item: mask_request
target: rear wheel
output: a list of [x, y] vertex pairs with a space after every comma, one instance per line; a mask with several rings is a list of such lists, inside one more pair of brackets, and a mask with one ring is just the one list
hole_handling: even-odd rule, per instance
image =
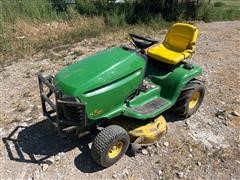
[[198, 80], [194, 79], [195, 80], [192, 80], [185, 86], [180, 95], [176, 103], [175, 104], [172, 109], [175, 114], [185, 118], [190, 117], [193, 113], [197, 111], [197, 110], [200, 106], [203, 100], [205, 92], [205, 88], [202, 82]]
[[126, 130], [119, 126], [115, 125], [110, 125], [103, 129], [96, 137], [93, 142], [92, 148], [91, 150], [91, 154], [94, 160], [100, 165], [104, 167], [108, 167], [114, 164], [124, 155], [128, 148], [130, 142], [130, 138]]

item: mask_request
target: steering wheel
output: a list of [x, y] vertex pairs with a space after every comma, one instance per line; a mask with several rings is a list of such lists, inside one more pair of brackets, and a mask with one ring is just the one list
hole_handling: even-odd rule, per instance
[[158, 43], [159, 41], [147, 38], [137, 35], [133, 34], [129, 34], [131, 42], [135, 47], [140, 49], [142, 50], [147, 48], [153, 45], [154, 44]]

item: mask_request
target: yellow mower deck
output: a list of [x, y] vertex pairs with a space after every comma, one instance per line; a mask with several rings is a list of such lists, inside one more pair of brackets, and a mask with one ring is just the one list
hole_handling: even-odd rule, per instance
[[157, 117], [154, 121], [144, 125], [136, 123], [134, 120], [117, 120], [113, 121], [113, 123], [119, 125], [128, 131], [129, 134], [131, 138], [131, 143], [140, 145], [141, 146], [145, 146], [150, 145], [156, 143], [159, 138], [164, 134], [166, 133], [167, 128], [167, 124], [165, 118], [162, 116]]

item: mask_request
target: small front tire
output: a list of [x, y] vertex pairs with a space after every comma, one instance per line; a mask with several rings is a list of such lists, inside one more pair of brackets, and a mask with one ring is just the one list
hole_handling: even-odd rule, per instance
[[127, 150], [130, 143], [130, 138], [126, 130], [119, 126], [115, 125], [110, 125], [105, 128], [95, 137], [91, 150], [91, 154], [96, 163], [97, 163], [103, 167], [108, 167], [114, 164], [124, 155]]

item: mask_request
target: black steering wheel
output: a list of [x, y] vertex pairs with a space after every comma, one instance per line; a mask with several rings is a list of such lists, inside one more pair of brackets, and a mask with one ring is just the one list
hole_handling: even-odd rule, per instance
[[141, 49], [142, 50], [147, 48], [153, 45], [154, 44], [158, 43], [159, 41], [147, 38], [137, 35], [133, 34], [129, 34], [129, 35], [131, 39], [132, 44], [137, 48]]

